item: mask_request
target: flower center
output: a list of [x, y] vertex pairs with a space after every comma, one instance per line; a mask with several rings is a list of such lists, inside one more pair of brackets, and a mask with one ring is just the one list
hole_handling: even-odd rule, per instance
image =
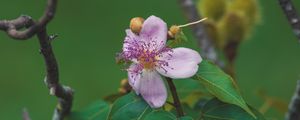
[[144, 50], [144, 51], [138, 58], [138, 62], [144, 67], [142, 68], [150, 70], [153, 69], [156, 65], [157, 57], [157, 53], [154, 51]]

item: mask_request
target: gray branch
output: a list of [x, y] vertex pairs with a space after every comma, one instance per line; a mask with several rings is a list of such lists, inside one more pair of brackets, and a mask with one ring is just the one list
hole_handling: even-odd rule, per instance
[[[294, 6], [292, 1], [290, 0], [278, 0], [281, 7], [285, 15], [288, 20], [290, 25], [292, 28], [295, 35], [298, 39], [299, 43], [300, 41], [300, 18], [295, 7]], [[298, 80], [297, 83], [296, 89], [294, 94], [289, 104], [289, 109], [287, 113], [286, 114], [285, 119], [288, 120], [300, 120], [300, 80]]]
[[279, 0], [279, 3], [283, 11], [286, 16], [287, 20], [288, 18], [289, 23], [292, 28], [294, 33], [298, 39], [299, 43], [300, 41], [300, 18], [297, 12], [297, 11], [293, 5], [293, 2], [290, 0]]
[[[191, 27], [195, 37], [197, 40], [199, 45], [202, 50], [200, 51], [201, 55], [210, 60], [214, 62], [220, 66], [220, 67], [224, 67], [224, 63], [221, 63], [223, 62], [219, 60], [213, 44], [209, 37], [206, 33], [204, 25], [201, 23], [191, 26]], [[179, 3], [182, 9], [184, 14], [187, 18], [189, 22], [193, 22], [201, 19], [201, 16], [200, 16], [194, 3], [193, 0], [179, 0]]]
[[[51, 37], [47, 33], [46, 29], [47, 25], [54, 17], [57, 4], [57, 0], [48, 0], [46, 9], [43, 16], [37, 21], [32, 20], [32, 18], [28, 16], [23, 15], [16, 19], [12, 20], [0, 20], [0, 30], [6, 31], [8, 35], [12, 38], [19, 40], [26, 40], [36, 35], [37, 35], [40, 45], [40, 50], [43, 55], [45, 63], [46, 69], [46, 74], [45, 83], [50, 90], [50, 94], [56, 96], [58, 99], [58, 104], [54, 112], [52, 120], [63, 120], [64, 117], [69, 114], [72, 106], [73, 96], [73, 91], [70, 87], [64, 86], [59, 83], [59, 78], [58, 65], [52, 49], [51, 42]], [[20, 30], [25, 27], [25, 30]]]
[[286, 115], [285, 119], [288, 120], [300, 120], [300, 80], [298, 80], [297, 83], [296, 89], [294, 94], [289, 105], [288, 112], [287, 111]]

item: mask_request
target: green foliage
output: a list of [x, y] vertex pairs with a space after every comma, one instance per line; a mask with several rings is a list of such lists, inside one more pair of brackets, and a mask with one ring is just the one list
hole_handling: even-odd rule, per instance
[[92, 104], [78, 112], [72, 112], [69, 117], [68, 115], [68, 120], [105, 120], [107, 118], [110, 108], [109, 104], [101, 100], [102, 101], [98, 101]]
[[[69, 120], [129, 120], [190, 120], [202, 118], [205, 120], [217, 120], [223, 118], [237, 120], [244, 118], [246, 118], [242, 120], [253, 120], [256, 118], [259, 120], [263, 120], [263, 116], [255, 110], [247, 105], [240, 94], [235, 83], [231, 77], [226, 74], [219, 68], [215, 65], [205, 60], [199, 65], [199, 69], [197, 73], [193, 78], [197, 80], [188, 79], [175, 81], [179, 95], [181, 95], [182, 107], [184, 111], [186, 116], [181, 118], [177, 118], [176, 115], [175, 108], [169, 109], [153, 109], [144, 101], [142, 97], [137, 95], [133, 92], [127, 94], [118, 98], [111, 106], [107, 103], [103, 101], [99, 101], [78, 112], [74, 112], [70, 115]], [[198, 101], [201, 101], [204, 95], [202, 93], [206, 93], [206, 89], [207, 91], [219, 99], [213, 99], [208, 102], [202, 107], [199, 108], [200, 103], [194, 104]], [[196, 93], [200, 93], [202, 94], [194, 94]], [[203, 86], [206, 88], [205, 90]]]
[[193, 120], [193, 118], [188, 116], [185, 116], [178, 119], [173, 113], [167, 111], [161, 110], [155, 110], [151, 112], [152, 113], [147, 114], [145, 118], [142, 120]]
[[202, 117], [201, 118], [205, 120], [244, 120], [265, 120], [262, 114], [261, 114], [256, 110], [250, 107], [249, 108], [251, 109], [252, 113], [254, 113], [256, 117], [256, 119], [254, 118], [238, 106], [232, 104], [228, 104], [221, 101], [215, 98], [206, 103], [204, 107], [202, 109], [202, 114], [201, 112]]
[[111, 110], [109, 114], [108, 119], [119, 120], [125, 120], [123, 119], [130, 120], [141, 119], [145, 117], [145, 115], [153, 110], [141, 97], [136, 95], [136, 94], [132, 92], [122, 97], [115, 101], [115, 102], [112, 106]]
[[176, 120], [176, 116], [173, 114], [169, 112], [161, 110], [157, 110], [159, 111], [154, 111], [150, 113], [146, 116], [144, 120]]
[[183, 109], [183, 110], [187, 116], [189, 116], [194, 119], [197, 120], [199, 119], [201, 114], [200, 115], [200, 110], [196, 110], [196, 109], [191, 107], [188, 105], [183, 103], [182, 105]]
[[207, 92], [204, 86], [203, 86], [196, 81], [192, 79], [182, 79], [178, 80], [174, 80], [174, 83], [176, 87], [177, 91], [178, 94], [181, 99], [184, 99], [189, 96], [194, 92], [196, 92], [200, 94], [205, 94]]
[[207, 89], [211, 94], [215, 96], [222, 101], [228, 103], [234, 104], [241, 107], [242, 108], [254, 117], [256, 117], [255, 116], [249, 108], [246, 103], [243, 99], [238, 90], [236, 84], [232, 78], [221, 70], [220, 68], [210, 62], [206, 61], [202, 61], [199, 66], [199, 68], [198, 72], [193, 78], [201, 82]]
[[185, 116], [183, 117], [182, 117], [178, 120], [195, 120], [191, 117], [189, 116]]
[[[183, 103], [189, 107], [193, 107], [195, 104], [199, 99], [211, 97], [211, 95], [210, 94], [202, 84], [199, 84], [199, 82], [190, 78], [186, 78], [188, 79], [184, 79], [174, 80], [174, 81], [177, 91], [177, 93], [182, 103]], [[171, 94], [169, 94], [169, 100], [172, 100]], [[169, 107], [168, 105], [167, 108]]]

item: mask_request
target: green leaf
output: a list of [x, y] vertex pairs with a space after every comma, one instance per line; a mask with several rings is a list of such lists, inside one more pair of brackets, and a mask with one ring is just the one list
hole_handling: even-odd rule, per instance
[[220, 68], [208, 61], [205, 61], [205, 60], [200, 63], [198, 72], [197, 73], [193, 78], [201, 82], [206, 88], [209, 92], [220, 100], [224, 102], [234, 104], [241, 107], [242, 108], [251, 115], [255, 118], [256, 117], [253, 113], [249, 108], [244, 100], [241, 95], [237, 88], [237, 86], [233, 79], [228, 75], [221, 70]]
[[177, 92], [180, 98], [183, 99], [187, 97], [192, 93], [194, 92], [198, 92], [199, 94], [203, 92], [203, 94], [206, 92], [204, 86], [203, 86], [196, 81], [191, 79], [181, 79], [179, 80], [174, 80], [174, 83], [176, 87]]
[[206, 103], [202, 110], [201, 118], [204, 120], [265, 120], [262, 114], [261, 114], [256, 110], [251, 107], [249, 107], [251, 110], [254, 115], [255, 113], [256, 119], [254, 118], [246, 112], [241, 108], [237, 106], [232, 104], [228, 104], [221, 101], [215, 98]]
[[153, 111], [147, 115], [146, 116], [143, 120], [194, 120], [193, 118], [188, 116], [180, 117], [179, 119], [172, 113], [167, 111], [161, 110], [155, 110]]
[[[180, 105], [182, 105], [182, 108], [186, 116], [180, 118], [180, 120], [188, 120], [192, 119], [199, 120], [200, 116], [200, 112], [201, 114], [200, 110], [197, 110], [192, 108], [188, 105], [184, 103]], [[174, 113], [172, 114], [177, 114], [176, 110], [174, 107], [170, 112]]]
[[84, 109], [80, 111], [76, 112], [72, 112], [70, 115], [69, 117], [68, 115], [68, 120], [105, 120], [107, 118], [110, 107], [109, 104], [101, 100], [102, 101], [98, 101], [90, 105]]
[[189, 116], [185, 116], [183, 117], [182, 117], [178, 120], [195, 120], [191, 117]]
[[[177, 93], [182, 103], [186, 103], [191, 107], [193, 107], [196, 102], [201, 98], [209, 97], [210, 95], [208, 91], [207, 91], [203, 85], [197, 83], [199, 83], [199, 82], [189, 78], [188, 79], [184, 79], [174, 80], [175, 85], [177, 90]], [[172, 98], [171, 95], [169, 95], [170, 97], [168, 98]]]
[[176, 116], [170, 112], [165, 111], [161, 110], [157, 110], [153, 111], [147, 115], [146, 116], [143, 120], [177, 120]]
[[139, 96], [132, 92], [116, 100], [112, 107], [108, 117], [109, 120], [142, 120], [145, 116], [148, 113], [154, 110]]
[[[198, 120], [200, 117], [200, 110], [197, 110], [192, 108], [186, 104], [182, 104], [183, 111], [185, 112], [185, 115], [188, 115], [186, 117], [188, 116], [188, 118], [192, 118], [196, 120]], [[184, 120], [186, 119], [186, 120], [189, 120], [187, 119], [185, 118], [185, 119]]]

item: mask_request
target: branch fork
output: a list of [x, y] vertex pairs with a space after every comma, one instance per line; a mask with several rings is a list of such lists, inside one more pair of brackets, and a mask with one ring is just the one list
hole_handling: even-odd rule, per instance
[[[51, 95], [58, 97], [58, 104], [56, 108], [52, 120], [63, 120], [65, 116], [69, 114], [71, 110], [73, 98], [73, 91], [70, 87], [61, 85], [59, 82], [58, 65], [54, 54], [52, 49], [51, 42], [57, 35], [49, 36], [47, 33], [47, 25], [53, 18], [55, 14], [57, 4], [57, 0], [47, 0], [47, 6], [43, 15], [38, 21], [34, 21], [30, 16], [24, 15], [12, 20], [0, 20], [0, 30], [5, 31], [9, 37], [18, 40], [27, 40], [36, 35], [37, 35], [39, 41], [40, 47], [40, 52], [44, 58], [46, 69], [46, 73], [45, 83], [49, 90]], [[30, 119], [29, 117], [25, 119]], [[24, 28], [24, 30], [20, 30]]]

